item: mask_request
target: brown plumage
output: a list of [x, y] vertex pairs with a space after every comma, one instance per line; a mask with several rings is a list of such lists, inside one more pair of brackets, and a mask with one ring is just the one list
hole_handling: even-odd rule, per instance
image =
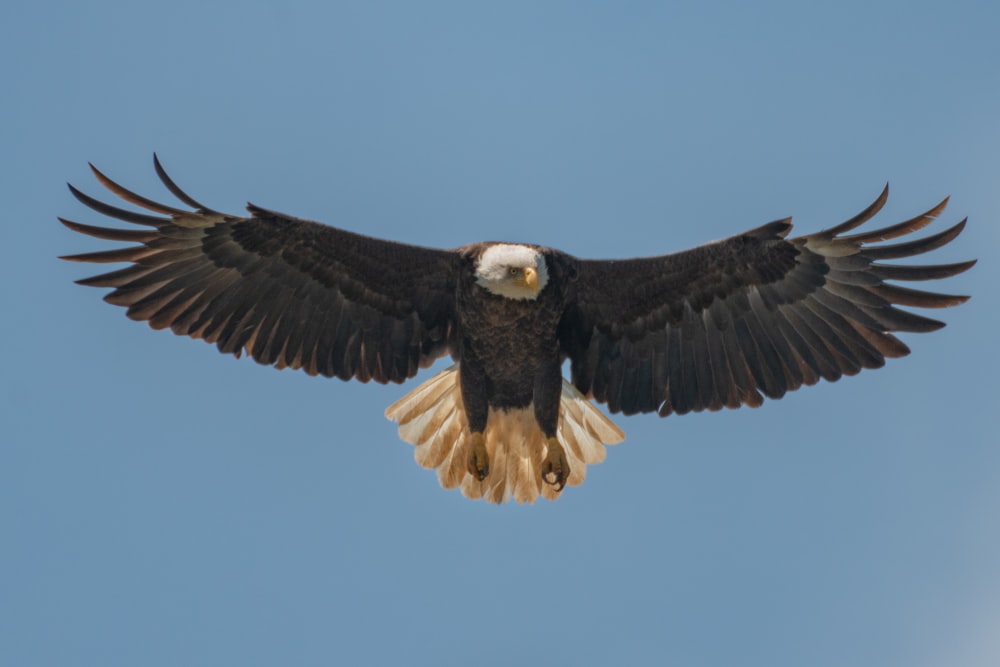
[[[448, 353], [458, 364], [416, 389], [387, 410], [423, 465], [437, 469], [443, 485], [496, 502], [558, 496], [564, 484], [580, 484], [586, 464], [604, 459], [604, 445], [621, 441], [623, 434], [586, 399], [604, 402], [611, 412], [672, 414], [760, 404], [799, 387], [877, 367], [910, 351], [892, 332], [927, 332], [944, 324], [896, 306], [935, 308], [959, 304], [968, 298], [913, 289], [888, 282], [942, 279], [967, 271], [975, 261], [938, 265], [885, 264], [936, 249], [957, 237], [966, 221], [922, 239], [883, 244], [923, 228], [943, 212], [948, 199], [918, 217], [874, 231], [854, 231], [882, 209], [889, 190], [854, 218], [822, 232], [788, 239], [790, 219], [776, 221], [733, 237], [674, 254], [626, 260], [582, 260], [549, 248], [512, 244], [476, 244], [445, 251], [380, 240], [248, 205], [249, 217], [227, 215], [205, 207], [178, 188], [154, 158], [155, 169], [170, 192], [194, 211], [160, 204], [127, 190], [93, 168], [98, 181], [122, 199], [155, 215], [114, 207], [69, 187], [76, 198], [99, 213], [139, 226], [138, 230], [98, 227], [60, 219], [69, 229], [98, 238], [137, 244], [126, 248], [68, 256], [73, 261], [130, 264], [123, 268], [77, 282], [112, 289], [104, 300], [127, 308], [128, 317], [216, 344], [222, 353], [248, 354], [258, 362], [346, 380], [402, 382]], [[571, 383], [563, 381], [560, 368], [569, 358]]]

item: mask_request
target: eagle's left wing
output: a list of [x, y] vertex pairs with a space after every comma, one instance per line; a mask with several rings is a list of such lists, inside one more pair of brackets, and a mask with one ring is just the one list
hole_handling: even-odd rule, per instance
[[905, 356], [910, 351], [891, 331], [926, 332], [945, 326], [941, 322], [899, 309], [896, 305], [937, 308], [964, 302], [968, 297], [933, 293], [889, 284], [887, 280], [924, 280], [951, 277], [973, 266], [974, 261], [943, 265], [906, 266], [881, 263], [926, 252], [948, 243], [962, 231], [965, 221], [927, 238], [887, 245], [869, 245], [902, 236], [926, 226], [943, 211], [948, 199], [921, 216], [883, 229], [844, 236], [876, 214], [887, 200], [887, 187], [873, 204], [853, 218], [826, 231], [786, 240], [791, 221], [779, 220], [739, 235], [672, 255], [616, 261], [578, 260], [575, 290], [561, 325], [561, 346], [571, 361], [572, 381], [580, 391], [606, 403], [613, 413], [657, 412], [661, 415], [762, 404], [762, 395], [777, 399], [790, 390], [884, 365], [884, 358]]
[[104, 300], [127, 308], [129, 318], [148, 321], [151, 326], [215, 343], [222, 352], [239, 355], [244, 351], [261, 363], [302, 369], [309, 373], [349, 379], [401, 382], [449, 351], [454, 333], [454, 299], [456, 268], [461, 256], [453, 251], [425, 248], [373, 238], [248, 205], [249, 217], [229, 215], [209, 209], [186, 194], [168, 177], [154, 156], [155, 169], [165, 185], [189, 210], [158, 203], [126, 189], [93, 169], [102, 184], [126, 201], [159, 215], [149, 215], [111, 206], [70, 187], [79, 201], [100, 213], [138, 226], [132, 229], [101, 227], [60, 219], [70, 229], [96, 238], [137, 243], [125, 248], [69, 256], [64, 259], [100, 263], [131, 262], [130, 266], [79, 281], [83, 285], [113, 288]]

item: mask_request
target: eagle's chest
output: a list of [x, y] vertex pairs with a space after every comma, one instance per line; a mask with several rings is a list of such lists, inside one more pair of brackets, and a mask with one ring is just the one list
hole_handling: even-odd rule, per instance
[[495, 295], [478, 286], [472, 286], [459, 302], [459, 315], [466, 346], [480, 358], [505, 359], [509, 362], [522, 363], [554, 350], [556, 346], [558, 324], [561, 312], [555, 290], [543, 289], [536, 299], [513, 299]]

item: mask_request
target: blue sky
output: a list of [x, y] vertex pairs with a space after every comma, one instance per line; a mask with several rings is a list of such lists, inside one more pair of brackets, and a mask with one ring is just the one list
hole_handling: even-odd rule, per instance
[[[21, 665], [517, 664], [541, 660], [578, 664], [984, 666], [1000, 662], [1000, 451], [996, 349], [1000, 148], [1000, 8], [989, 2], [903, 3], [288, 2], [15, 3], [0, 11], [4, 221], [0, 337], [7, 354], [0, 393], [0, 664]], [[95, 224], [99, 218], [69, 197], [65, 180], [97, 195], [86, 161], [147, 196], [165, 194], [151, 168], [154, 149], [180, 185], [212, 207], [237, 213], [246, 201], [378, 236], [446, 247], [484, 239], [531, 241], [589, 257], [622, 257], [678, 250], [792, 214], [800, 231], [814, 231], [852, 216], [892, 182], [883, 223], [909, 218], [951, 193], [948, 223], [970, 215], [968, 231], [931, 261], [981, 260], [941, 289], [975, 295], [967, 305], [940, 313], [950, 326], [934, 334], [906, 336], [914, 354], [881, 370], [800, 391], [761, 408], [668, 418], [618, 418], [628, 438], [556, 503], [494, 507], [440, 489], [433, 474], [418, 467], [381, 411], [408, 389], [325, 381], [220, 355], [209, 345], [148, 330], [73, 281], [90, 270], [54, 257], [105, 247], [59, 227], [56, 215]]]

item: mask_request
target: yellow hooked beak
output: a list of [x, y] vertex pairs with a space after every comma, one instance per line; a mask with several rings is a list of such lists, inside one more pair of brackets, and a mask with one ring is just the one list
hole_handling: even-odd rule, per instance
[[536, 269], [532, 267], [525, 267], [523, 274], [523, 280], [524, 286], [528, 287], [537, 292], [539, 288], [538, 278], [538, 274]]

